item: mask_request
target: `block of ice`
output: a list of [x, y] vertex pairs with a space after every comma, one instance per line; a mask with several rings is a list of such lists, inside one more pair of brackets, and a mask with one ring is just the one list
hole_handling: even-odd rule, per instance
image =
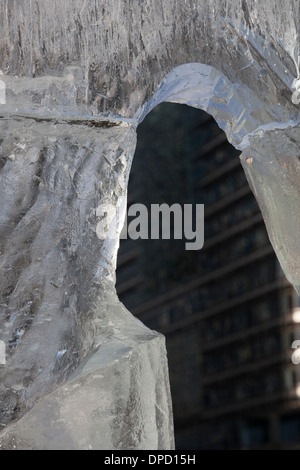
[[[170, 397], [163, 340], [135, 320], [117, 300], [114, 288], [114, 274], [118, 244], [117, 235], [99, 239], [100, 205], [106, 204], [116, 209], [107, 222], [107, 235], [118, 234], [120, 227], [116, 214], [123, 214], [126, 201], [126, 185], [136, 141], [135, 125], [160, 101], [175, 101], [202, 108], [212, 114], [231, 142], [243, 151], [241, 159], [251, 186], [259, 202], [274, 248], [287, 276], [295, 286], [300, 286], [298, 261], [300, 257], [299, 228], [299, 156], [297, 150], [299, 139], [299, 1], [208, 0], [138, 2], [97, 0], [2, 1], [0, 5], [0, 268], [0, 340], [5, 347], [5, 358], [0, 365], [0, 424], [4, 429], [0, 434], [2, 448], [166, 448], [173, 447]], [[79, 421], [85, 432], [84, 437], [78, 431]]]

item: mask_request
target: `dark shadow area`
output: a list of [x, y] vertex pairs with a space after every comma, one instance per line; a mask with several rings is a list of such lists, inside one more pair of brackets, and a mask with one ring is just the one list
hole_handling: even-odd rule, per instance
[[165, 240], [122, 240], [118, 256], [117, 289], [119, 297], [126, 307], [149, 327], [166, 335], [174, 413], [176, 449], [300, 449], [300, 366], [292, 362], [292, 342], [300, 338], [300, 318], [298, 297], [283, 275], [269, 241], [261, 214], [244, 175], [239, 159], [239, 152], [232, 147], [211, 116], [199, 110], [182, 105], [163, 103], [153, 110], [138, 128], [138, 144], [133, 164], [128, 193], [128, 206], [137, 203], [143, 204], [150, 210], [152, 204], [205, 204], [205, 240], [203, 248], [197, 251], [186, 251], [185, 240]]

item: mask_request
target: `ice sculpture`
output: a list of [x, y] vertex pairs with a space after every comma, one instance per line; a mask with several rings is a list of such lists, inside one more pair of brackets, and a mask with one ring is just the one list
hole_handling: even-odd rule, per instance
[[[242, 151], [241, 160], [263, 213], [272, 243], [286, 275], [299, 291], [300, 281], [300, 261], [299, 108], [299, 0], [264, 1], [250, 0], [129, 1], [85, 0], [19, 1], [2, 0], [0, 7], [1, 40], [0, 45], [0, 231], [0, 340], [6, 354], [0, 365], [0, 447], [5, 449], [169, 449], [173, 447], [172, 413], [164, 338], [146, 328], [121, 305], [115, 294], [114, 277], [118, 240], [108, 236], [100, 240], [97, 234], [99, 204], [112, 204], [121, 215], [126, 201], [126, 187], [136, 140], [135, 127], [155, 105], [163, 101], [179, 102], [202, 108], [213, 115], [232, 143]], [[107, 232], [120, 230], [113, 217]]]

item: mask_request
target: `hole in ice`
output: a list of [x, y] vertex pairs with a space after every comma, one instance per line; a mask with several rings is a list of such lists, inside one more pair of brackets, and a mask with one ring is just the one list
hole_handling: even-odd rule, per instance
[[[180, 449], [190, 449], [190, 443], [195, 441], [195, 448], [212, 448], [236, 447], [244, 426], [251, 414], [251, 402], [260, 402], [261, 411], [268, 420], [270, 406], [268, 396], [284, 386], [281, 362], [276, 360], [282, 344], [281, 338], [287, 331], [279, 325], [294, 309], [294, 296], [292, 287], [285, 281], [270, 243], [258, 206], [248, 185], [238, 158], [239, 154], [230, 144], [212, 117], [202, 111], [182, 105], [163, 103], [153, 110], [138, 128], [138, 143], [129, 184], [128, 206], [137, 203], [143, 204], [150, 210], [151, 204], [205, 204], [205, 246], [199, 251], [185, 251], [185, 240], [128, 239], [121, 241], [118, 257], [117, 286], [119, 297], [128, 309], [152, 329], [158, 330], [166, 335], [175, 423], [176, 446]], [[238, 414], [242, 424], [238, 427], [235, 418]], [[292, 379], [288, 384], [292, 392], [294, 386]], [[289, 363], [288, 370], [293, 372], [293, 367]]]

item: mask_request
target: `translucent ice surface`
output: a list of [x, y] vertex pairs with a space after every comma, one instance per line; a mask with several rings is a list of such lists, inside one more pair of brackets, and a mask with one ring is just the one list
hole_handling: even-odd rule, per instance
[[[160, 101], [174, 101], [201, 108], [212, 114], [231, 142], [243, 151], [241, 159], [250, 184], [261, 208], [273, 246], [288, 279], [299, 289], [300, 229], [299, 110], [299, 0], [187, 0], [154, 1], [94, 0], [33, 0], [29, 2], [2, 0], [0, 6], [0, 280], [0, 341], [5, 350], [5, 359], [0, 362], [0, 443], [3, 448], [125, 448], [173, 448], [172, 417], [166, 355], [162, 338], [132, 317], [117, 300], [114, 288], [114, 275], [118, 245], [117, 236], [120, 230], [117, 214], [124, 215], [127, 182], [136, 142], [135, 128], [147, 113]], [[99, 239], [100, 204], [111, 206], [104, 238]], [[84, 425], [85, 437], [77, 430]]]

